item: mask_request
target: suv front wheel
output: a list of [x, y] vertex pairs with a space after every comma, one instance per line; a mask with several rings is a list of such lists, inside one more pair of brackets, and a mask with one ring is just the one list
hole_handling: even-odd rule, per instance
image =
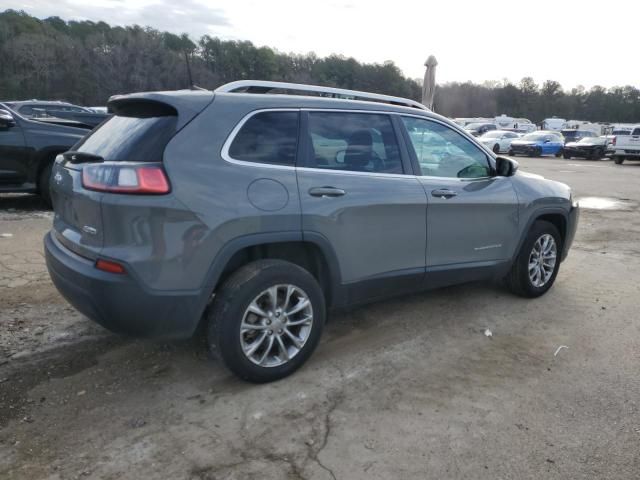
[[221, 360], [235, 374], [247, 381], [260, 383], [278, 380], [291, 374], [309, 358], [318, 344], [325, 321], [325, 302], [323, 293], [317, 281], [309, 272], [294, 264], [280, 260], [259, 260], [246, 265], [230, 276], [216, 293], [212, 306], [208, 314], [208, 344], [213, 355]]
[[554, 225], [546, 221], [539, 220], [533, 224], [509, 273], [506, 278], [507, 287], [514, 293], [521, 296], [532, 298], [540, 296], [547, 292], [553, 284], [557, 275], [560, 263], [561, 248], [562, 244], [560, 234]]

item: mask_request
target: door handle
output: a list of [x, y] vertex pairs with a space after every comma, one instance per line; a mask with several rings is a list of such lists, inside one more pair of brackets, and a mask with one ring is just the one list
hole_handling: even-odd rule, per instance
[[326, 186], [322, 187], [314, 187], [308, 190], [311, 196], [318, 197], [326, 198], [331, 197], [338, 197], [342, 196], [346, 194], [345, 190], [334, 187]]
[[447, 199], [457, 196], [457, 192], [444, 188], [446, 189], [438, 189], [434, 190], [431, 192], [432, 196], [440, 198]]

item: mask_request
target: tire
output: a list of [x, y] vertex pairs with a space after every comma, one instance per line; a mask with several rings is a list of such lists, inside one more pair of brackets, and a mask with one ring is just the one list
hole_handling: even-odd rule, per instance
[[601, 150], [597, 149], [590, 155], [590, 159], [593, 160], [597, 160], [601, 159], [603, 155], [601, 154], [603, 153]]
[[[207, 342], [212, 355], [222, 361], [226, 367], [243, 380], [255, 383], [263, 383], [277, 380], [292, 374], [310, 357], [319, 342], [326, 318], [326, 309], [324, 295], [316, 279], [301, 267], [286, 261], [269, 259], [256, 261], [242, 267], [230, 276], [216, 293], [212, 305], [207, 314]], [[302, 310], [293, 314], [291, 318], [284, 316], [270, 306], [272, 300], [267, 290], [278, 285], [276, 292], [276, 306], [283, 304], [288, 291], [287, 286], [293, 286], [296, 290], [291, 296], [292, 300], [296, 295], [299, 301], [289, 311], [309, 300], [309, 305]], [[309, 325], [297, 325], [289, 328], [297, 339], [303, 339], [302, 345], [297, 348], [290, 336], [286, 334], [287, 328], [282, 328], [271, 333], [272, 329], [281, 328], [275, 324], [284, 321], [302, 322], [311, 312], [311, 321]], [[241, 326], [246, 316], [247, 324], [256, 325], [256, 329], [241, 334]], [[260, 316], [247, 310], [252, 303], [260, 307], [261, 312], [270, 316]], [[259, 346], [254, 353], [246, 354], [242, 343], [247, 350], [255, 344]], [[288, 361], [283, 353], [285, 349], [291, 357]], [[263, 358], [264, 365], [257, 364]], [[287, 305], [283, 305], [283, 311], [287, 309]]]
[[559, 157], [563, 156], [563, 152], [564, 151], [560, 150], [554, 154], [556, 158], [561, 158]]
[[566, 153], [563, 153], [563, 158], [566, 159], [570, 159], [572, 158], [570, 154]]
[[499, 154], [500, 152], [500, 146], [497, 144], [496, 143], [493, 147], [492, 151], [496, 154]]
[[512, 149], [511, 148], [508, 152], [508, 155], [511, 156], [515, 156], [515, 151]]
[[38, 190], [39, 194], [42, 199], [47, 205], [50, 209], [52, 206], [52, 202], [50, 192], [50, 179], [52, 170], [53, 162], [49, 162], [43, 169], [40, 173], [38, 179]]
[[620, 165], [624, 163], [625, 157], [621, 156], [614, 156], [613, 159], [615, 164]]
[[[548, 222], [539, 220], [533, 224], [505, 280], [510, 291], [517, 295], [529, 298], [533, 298], [541, 296], [549, 290], [553, 284], [559, 270], [562, 247], [562, 240], [556, 227], [552, 224]], [[539, 240], [546, 236], [552, 236], [555, 246], [555, 261], [553, 265], [553, 270], [547, 270], [550, 274], [541, 285], [536, 285], [530, 275], [529, 266], [532, 255], [534, 255], [534, 248]]]

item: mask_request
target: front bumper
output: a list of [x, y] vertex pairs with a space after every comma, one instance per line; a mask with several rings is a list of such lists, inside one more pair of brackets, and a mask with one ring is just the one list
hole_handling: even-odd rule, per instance
[[564, 153], [571, 156], [576, 157], [585, 157], [585, 158], [590, 156], [594, 154], [595, 149], [590, 149], [570, 148], [564, 147], [563, 152]]
[[570, 210], [567, 218], [566, 233], [563, 245], [561, 257], [561, 261], [565, 260], [573, 243], [579, 220], [580, 213], [580, 209], [578, 203], [574, 202]]
[[80, 257], [65, 247], [49, 232], [44, 239], [46, 264], [53, 283], [65, 299], [80, 312], [92, 320], [113, 332], [137, 337], [170, 338], [189, 338], [196, 329], [206, 305], [207, 297], [201, 291], [192, 292], [150, 291], [145, 288], [130, 274], [112, 274], [96, 269], [93, 261]]
[[515, 154], [526, 155], [533, 156], [541, 153], [541, 148], [535, 145], [528, 145], [524, 146], [520, 145], [515, 145], [517, 146], [511, 145], [510, 150]]

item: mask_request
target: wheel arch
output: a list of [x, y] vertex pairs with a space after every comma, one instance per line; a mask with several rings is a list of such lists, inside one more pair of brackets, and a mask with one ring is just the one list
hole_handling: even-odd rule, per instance
[[217, 287], [232, 273], [247, 263], [257, 260], [271, 258], [289, 261], [309, 271], [319, 283], [325, 295], [328, 306], [341, 302], [340, 286], [341, 282], [341, 274], [335, 252], [326, 238], [319, 234], [305, 233], [292, 231], [255, 234], [239, 237], [227, 243], [216, 256], [206, 277], [205, 288], [206, 296], [204, 308]]
[[545, 208], [537, 211], [532, 214], [527, 222], [526, 227], [522, 230], [516, 251], [515, 252], [514, 259], [517, 257], [527, 236], [533, 225], [536, 221], [546, 221], [554, 225], [559, 231], [563, 244], [561, 248], [563, 247], [567, 232], [568, 220], [568, 214], [564, 209], [558, 208]]

